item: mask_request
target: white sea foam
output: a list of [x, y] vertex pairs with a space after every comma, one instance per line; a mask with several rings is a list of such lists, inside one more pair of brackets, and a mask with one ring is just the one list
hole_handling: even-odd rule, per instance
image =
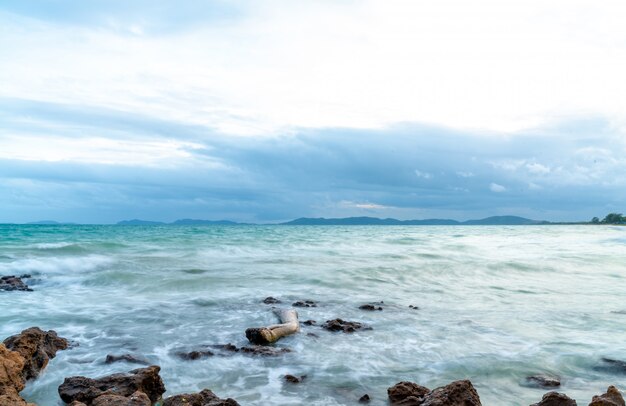
[[88, 256], [68, 257], [56, 257], [34, 258], [20, 259], [7, 263], [0, 263], [0, 274], [22, 274], [26, 273], [41, 274], [73, 274], [92, 271], [109, 265], [114, 262], [111, 258], [100, 255], [86, 255]]
[[75, 245], [75, 243], [67, 242], [55, 242], [53, 243], [38, 243], [33, 245], [34, 248], [45, 250], [50, 249], [55, 249], [62, 248]]

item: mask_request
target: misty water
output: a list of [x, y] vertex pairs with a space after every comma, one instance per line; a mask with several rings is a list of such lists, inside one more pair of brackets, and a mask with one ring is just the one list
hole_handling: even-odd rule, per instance
[[[159, 366], [167, 391], [165, 396], [209, 388], [222, 397], [232, 397], [244, 405], [353, 405], [366, 392], [374, 405], [387, 405], [386, 388], [404, 379], [432, 388], [460, 379], [471, 379], [485, 405], [526, 405], [538, 401], [547, 390], [525, 386], [525, 376], [539, 373], [561, 376], [563, 392], [585, 404], [611, 384], [624, 385], [626, 376], [606, 368], [601, 358], [626, 359], [626, 227], [596, 226], [407, 226], [342, 226], [22, 226], [4, 225], [0, 227], [0, 275], [30, 273], [33, 292], [0, 292], [0, 339], [32, 326], [53, 329], [79, 346], [60, 352], [38, 379], [29, 382], [22, 396], [42, 406], [62, 405], [56, 390], [66, 376], [81, 375], [95, 377], [139, 367], [128, 363], [103, 364], [107, 354], [136, 353]], [[327, 332], [318, 326], [303, 326], [300, 333], [280, 340], [275, 346], [291, 348], [293, 352], [276, 357], [252, 357], [243, 353], [183, 362], [174, 353], [208, 344], [246, 345], [245, 328], [276, 323], [271, 307], [261, 302], [267, 295], [279, 298], [287, 308], [297, 300], [315, 300], [319, 307], [298, 309], [301, 320], [313, 319], [320, 323], [337, 317], [366, 323], [374, 329], [347, 334]], [[384, 301], [384, 311], [366, 312], [358, 308], [361, 304]], [[295, 385], [283, 382], [284, 374], [308, 375], [303, 383]]]

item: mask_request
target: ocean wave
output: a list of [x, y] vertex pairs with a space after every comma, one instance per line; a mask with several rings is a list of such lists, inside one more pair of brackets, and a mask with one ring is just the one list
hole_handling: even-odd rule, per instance
[[60, 274], [89, 272], [103, 267], [112, 264], [113, 260], [108, 257], [100, 255], [90, 255], [79, 257], [66, 257], [62, 258], [58, 257], [20, 259], [9, 263], [0, 264], [0, 274], [22, 274], [26, 273], [37, 274]]

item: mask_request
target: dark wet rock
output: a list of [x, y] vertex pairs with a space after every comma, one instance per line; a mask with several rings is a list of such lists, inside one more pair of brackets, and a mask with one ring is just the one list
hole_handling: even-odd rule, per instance
[[25, 365], [22, 371], [22, 375], [25, 380], [29, 380], [38, 376], [41, 370], [45, 368], [49, 361], [56, 356], [57, 351], [68, 348], [68, 340], [59, 337], [55, 331], [43, 331], [37, 327], [32, 327], [21, 332], [20, 334], [12, 336], [4, 340], [4, 344], [7, 349], [18, 353], [25, 359]]
[[626, 406], [626, 404], [622, 395], [618, 389], [613, 386], [609, 386], [606, 393], [598, 396], [594, 396], [589, 406]]
[[313, 301], [309, 300], [304, 300], [306, 301], [298, 301], [293, 303], [292, 306], [297, 307], [317, 307], [317, 303]]
[[395, 405], [404, 405], [408, 406], [413, 405], [420, 405], [424, 396], [430, 392], [430, 389], [416, 384], [412, 382], [402, 381], [387, 389], [388, 396], [391, 403]]
[[319, 338], [319, 336], [317, 334], [313, 333], [307, 333], [307, 336], [315, 338]]
[[418, 306], [410, 305], [409, 304], [409, 308], [416, 310], [419, 310], [419, 307]]
[[135, 356], [131, 354], [127, 354], [115, 355], [109, 354], [106, 356], [105, 363], [108, 364], [119, 362], [125, 362], [137, 364], [147, 365], [151, 364], [148, 361], [140, 357]]
[[455, 381], [445, 386], [437, 388], [425, 395], [421, 406], [482, 406], [477, 392], [469, 380], [461, 380], [459, 381]]
[[541, 401], [530, 406], [577, 406], [576, 401], [570, 398], [566, 395], [562, 393], [554, 392], [555, 391], [544, 394]]
[[242, 353], [257, 356], [278, 356], [283, 354], [292, 352], [292, 350], [288, 348], [280, 348], [264, 346], [251, 346], [247, 347], [242, 347], [238, 350]]
[[211, 347], [217, 350], [219, 350], [227, 352], [237, 352], [240, 350], [236, 346], [230, 343], [226, 344], [211, 345]]
[[338, 318], [339, 319], [330, 320], [326, 321], [321, 327], [330, 331], [340, 331], [346, 333], [351, 333], [361, 329], [366, 330], [371, 330], [372, 328], [365, 325], [361, 323], [357, 322], [346, 321]]
[[553, 377], [545, 375], [538, 375], [533, 375], [526, 377], [526, 385], [533, 387], [544, 388], [559, 387], [561, 384], [559, 377]]
[[4, 276], [0, 277], [0, 291], [4, 290], [5, 291], [33, 291], [22, 279], [26, 276], [31, 277], [28, 275], [24, 275], [23, 277], [19, 277], [13, 275], [9, 276]]
[[140, 391], [136, 391], [131, 395], [127, 397], [115, 394], [107, 394], [99, 397], [94, 400], [91, 404], [91, 406], [151, 406], [152, 402], [146, 394]]
[[176, 352], [175, 355], [184, 360], [196, 360], [210, 357], [215, 355], [215, 353], [211, 351], [207, 350], [195, 350], [187, 352], [182, 351]]
[[74, 401], [70, 403], [69, 406], [88, 406], [85, 403], [77, 401]]
[[376, 306], [371, 304], [366, 304], [359, 306], [359, 309], [369, 311], [374, 311], [379, 310], [377, 311], [381, 311], [384, 309], [380, 306]]
[[310, 326], [316, 325], [318, 323], [314, 320], [307, 320], [301, 323], [301, 324], [305, 325]]
[[284, 380], [289, 383], [297, 384], [302, 382], [306, 377], [306, 375], [304, 375], [299, 377], [292, 375], [288, 374], [284, 376]]
[[280, 300], [270, 296], [270, 297], [265, 298], [263, 301], [263, 303], [268, 304], [277, 304], [282, 303]]
[[79, 376], [65, 378], [64, 382], [59, 386], [58, 391], [61, 398], [64, 402], [69, 403], [76, 401], [84, 402], [87, 406], [93, 406], [96, 399], [104, 395], [116, 395], [124, 397], [131, 397], [135, 392], [140, 391], [147, 395], [152, 403], [157, 402], [165, 391], [164, 385], [159, 375], [160, 366], [150, 366], [145, 368], [136, 369], [126, 373], [122, 373], [114, 374], [95, 379]]
[[25, 383], [22, 373], [25, 365], [25, 360], [19, 353], [7, 349], [4, 344], [0, 344], [0, 405], [24, 406], [29, 405], [19, 396], [19, 392], [24, 389]]
[[359, 398], [358, 402], [361, 403], [369, 403], [371, 400], [370, 396], [367, 394], [365, 394]]
[[626, 374], [626, 362], [624, 361], [607, 358], [601, 358], [602, 364], [593, 368], [599, 371], [611, 373]]
[[225, 399], [221, 399], [208, 389], [205, 389], [199, 393], [175, 395], [164, 400], [163, 406], [240, 406], [234, 399], [229, 398]]
[[623, 315], [626, 315], [626, 310], [619, 310], [615, 311], [611, 311], [610, 313]]

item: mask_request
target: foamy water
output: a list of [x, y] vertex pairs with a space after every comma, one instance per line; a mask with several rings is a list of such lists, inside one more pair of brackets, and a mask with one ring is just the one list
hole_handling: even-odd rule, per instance
[[[233, 397], [243, 405], [352, 405], [366, 392], [372, 397], [372, 405], [386, 405], [386, 388], [405, 379], [433, 388], [458, 379], [471, 379], [485, 405], [526, 405], [538, 401], [547, 390], [524, 387], [525, 376], [544, 372], [562, 377], [562, 391], [584, 404], [612, 383], [626, 389], [626, 376], [602, 369], [601, 357], [626, 360], [626, 228], [602, 226], [455, 227], [433, 226], [391, 227], [187, 226], [0, 226], [0, 275], [30, 273], [33, 292], [0, 292], [0, 339], [32, 326], [51, 329], [80, 344], [76, 348], [60, 352], [40, 378], [29, 383], [22, 396], [43, 406], [61, 404], [56, 389], [66, 375], [98, 376], [133, 369], [138, 365], [120, 363], [105, 365], [106, 354], [134, 353], [160, 365], [168, 395], [210, 388], [223, 397]], [[206, 344], [246, 345], [245, 328], [275, 323], [270, 307], [260, 302], [267, 296], [279, 297], [287, 307], [296, 300], [313, 299], [319, 307], [298, 309], [301, 320], [313, 319], [320, 322], [337, 317], [368, 323], [374, 330], [338, 335], [314, 326], [304, 326], [301, 333], [281, 340], [277, 345], [294, 351], [276, 358], [256, 358], [240, 355], [182, 362], [173, 352]], [[383, 300], [384, 311], [363, 312], [358, 305]], [[284, 384], [283, 374], [308, 375], [301, 385]]]

